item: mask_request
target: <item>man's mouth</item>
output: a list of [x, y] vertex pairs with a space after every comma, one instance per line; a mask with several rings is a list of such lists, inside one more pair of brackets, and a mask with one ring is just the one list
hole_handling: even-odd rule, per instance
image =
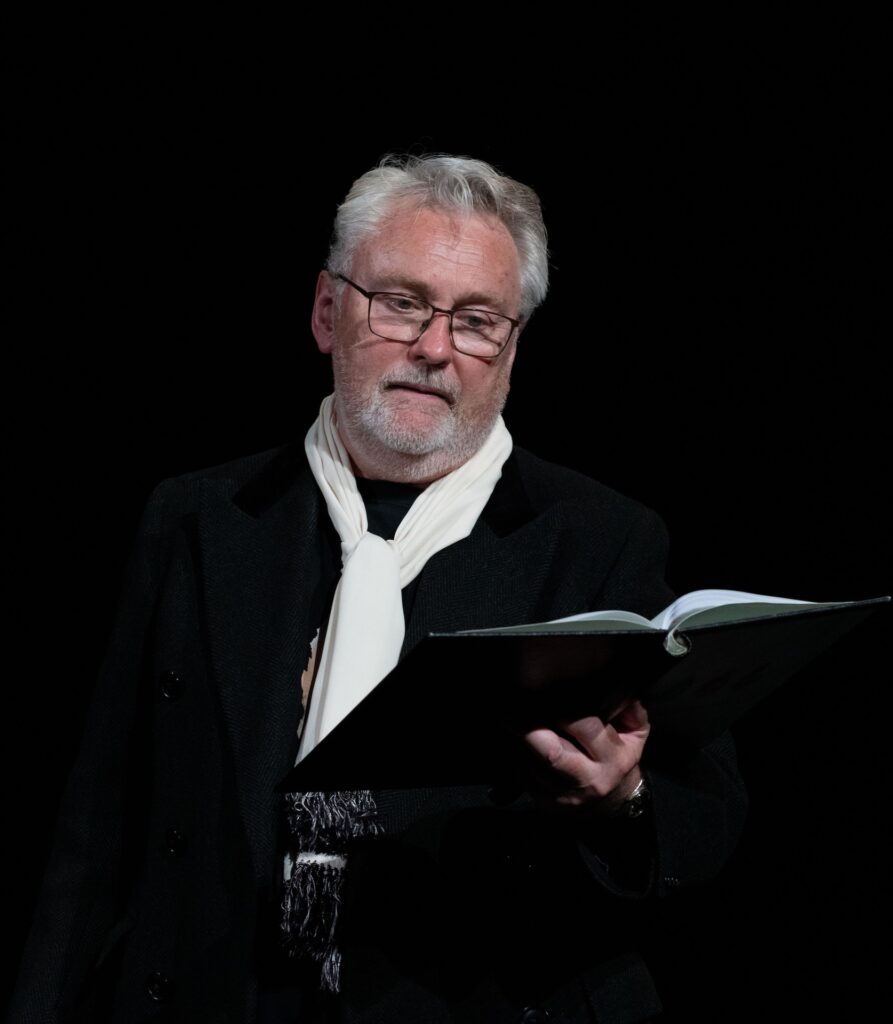
[[448, 404], [452, 406], [453, 400], [449, 394], [445, 391], [425, 385], [399, 382], [392, 382], [387, 385], [387, 389], [400, 389], [409, 390], [434, 397], [440, 398]]

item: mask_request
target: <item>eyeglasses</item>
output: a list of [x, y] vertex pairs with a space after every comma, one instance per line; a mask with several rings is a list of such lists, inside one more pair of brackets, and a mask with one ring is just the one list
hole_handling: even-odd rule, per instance
[[440, 309], [417, 297], [391, 292], [369, 292], [339, 273], [333, 275], [347, 283], [369, 300], [368, 323], [372, 333], [387, 340], [412, 343], [418, 340], [431, 323], [436, 313], [448, 315], [451, 342], [454, 348], [461, 353], [484, 358], [494, 358], [502, 352], [521, 321], [486, 310], [463, 308], [450, 310]]

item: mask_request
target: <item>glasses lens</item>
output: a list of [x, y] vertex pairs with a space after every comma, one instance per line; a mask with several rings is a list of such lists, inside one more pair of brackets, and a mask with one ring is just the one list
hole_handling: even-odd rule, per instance
[[373, 332], [383, 337], [398, 341], [413, 341], [418, 337], [426, 321], [430, 319], [432, 312], [431, 306], [425, 302], [405, 295], [380, 293], [373, 298], [370, 308], [370, 325]]
[[484, 356], [495, 356], [508, 341], [512, 328], [512, 322], [503, 316], [482, 310], [472, 309], [458, 309], [453, 314], [453, 338], [458, 349], [469, 354]]
[[[394, 341], [413, 342], [420, 336], [433, 315], [433, 307], [425, 301], [401, 294], [379, 293], [373, 297], [370, 307], [370, 327], [375, 334]], [[484, 310], [470, 309], [458, 309], [453, 314], [453, 340], [458, 351], [478, 356], [489, 357], [497, 356], [509, 339], [513, 324], [508, 318]]]

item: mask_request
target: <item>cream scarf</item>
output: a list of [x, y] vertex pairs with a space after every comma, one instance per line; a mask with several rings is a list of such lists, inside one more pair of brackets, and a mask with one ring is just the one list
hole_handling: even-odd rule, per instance
[[[333, 396], [326, 397], [304, 443], [308, 460], [341, 541], [343, 570], [334, 595], [323, 648], [305, 711], [296, 764], [398, 663], [405, 630], [401, 592], [434, 553], [469, 535], [489, 498], [512, 448], [512, 439], [500, 416], [480, 450], [462, 466], [421, 490], [390, 541], [369, 533], [366, 513], [346, 450], [335, 427]], [[299, 792], [284, 794], [284, 804], [292, 840], [283, 862], [284, 894], [281, 906], [283, 938], [288, 953], [312, 959], [320, 967], [320, 989], [334, 994], [340, 991], [341, 952], [336, 938], [349, 841], [382, 831], [370, 790], [329, 792]], [[312, 676], [314, 653], [305, 673]]]
[[325, 499], [330, 517], [341, 539], [343, 571], [334, 595], [325, 640], [302, 732], [296, 764], [346, 716], [398, 662], [405, 631], [401, 591], [421, 571], [430, 556], [469, 535], [501, 475], [503, 465], [512, 450], [512, 438], [500, 415], [485, 442], [472, 458], [420, 492], [390, 541], [369, 532], [365, 508], [348, 457], [334, 422], [334, 397], [324, 398], [317, 419], [306, 436], [305, 448], [311, 470]]

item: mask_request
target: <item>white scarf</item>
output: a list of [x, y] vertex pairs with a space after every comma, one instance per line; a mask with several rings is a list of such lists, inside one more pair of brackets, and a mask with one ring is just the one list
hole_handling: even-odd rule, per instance
[[369, 532], [365, 507], [357, 487], [350, 460], [334, 422], [334, 399], [332, 394], [323, 400], [318, 417], [306, 435], [305, 448], [311, 469], [324, 496], [332, 522], [341, 538], [342, 572], [333, 600], [324, 645], [301, 736], [296, 764], [355, 707], [398, 662], [405, 630], [401, 591], [419, 573], [431, 555], [469, 535], [501, 475], [503, 465], [512, 450], [512, 439], [500, 415], [487, 439], [470, 460], [421, 491], [390, 541]]

